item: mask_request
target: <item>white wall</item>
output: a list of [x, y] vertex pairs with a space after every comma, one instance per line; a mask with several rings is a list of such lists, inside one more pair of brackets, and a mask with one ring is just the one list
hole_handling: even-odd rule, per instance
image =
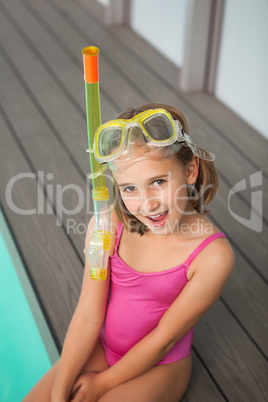
[[215, 95], [261, 133], [268, 138], [268, 121], [267, 117], [268, 113], [268, 0], [226, 0], [225, 5], [223, 27], [220, 50]]
[[184, 49], [184, 39], [186, 16], [187, 0], [132, 0], [131, 11], [131, 28], [135, 31], [179, 67], [182, 65]]
[[97, 0], [98, 2], [105, 6], [109, 5], [110, 4], [110, 0]]

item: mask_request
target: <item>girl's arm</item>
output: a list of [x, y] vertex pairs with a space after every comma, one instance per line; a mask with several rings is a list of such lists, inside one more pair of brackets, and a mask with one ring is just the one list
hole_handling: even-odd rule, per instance
[[234, 266], [234, 258], [232, 250], [226, 239], [218, 239], [210, 245], [206, 247], [197, 259], [197, 267], [191, 279], [163, 316], [156, 328], [152, 331], [133, 347], [123, 358], [110, 368], [96, 375], [93, 383], [96, 388], [96, 394], [99, 395], [116, 386], [134, 378], [144, 373], [153, 367], [175, 344], [179, 340], [191, 329], [219, 297]]
[[[70, 324], [65, 340], [55, 382], [52, 392], [52, 401], [65, 401], [69, 400], [69, 396], [73, 385], [80, 372], [92, 353], [100, 332], [104, 319], [106, 308], [107, 298], [109, 287], [109, 282], [110, 270], [108, 265], [107, 276], [106, 281], [99, 281], [90, 279], [90, 263], [86, 257], [83, 282], [79, 301]], [[94, 216], [90, 222], [88, 232], [86, 236], [86, 240], [85, 247], [89, 247], [90, 237], [94, 224]]]

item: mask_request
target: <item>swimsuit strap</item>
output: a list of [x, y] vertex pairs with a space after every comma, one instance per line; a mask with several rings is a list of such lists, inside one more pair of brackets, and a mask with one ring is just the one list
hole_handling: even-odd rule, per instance
[[117, 229], [116, 237], [115, 250], [119, 249], [118, 248], [119, 243], [120, 241], [123, 229], [123, 224], [120, 222], [118, 222]]
[[[223, 238], [227, 236], [222, 232], [218, 232], [218, 233], [213, 234], [204, 240], [191, 254], [184, 263], [189, 266], [191, 263], [204, 248], [213, 241], [217, 239], [218, 238]], [[120, 222], [118, 222], [117, 229], [116, 239], [115, 248], [116, 252], [118, 250], [118, 246], [120, 241], [123, 229], [123, 224]]]
[[186, 265], [190, 265], [191, 263], [202, 250], [209, 244], [213, 241], [218, 238], [226, 237], [224, 233], [220, 232], [219, 232], [210, 236], [203, 241], [191, 254], [185, 262]]

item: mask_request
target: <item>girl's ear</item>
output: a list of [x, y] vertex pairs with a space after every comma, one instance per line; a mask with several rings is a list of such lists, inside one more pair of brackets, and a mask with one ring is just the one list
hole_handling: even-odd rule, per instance
[[189, 185], [191, 185], [195, 183], [197, 179], [199, 171], [199, 158], [198, 156], [194, 156], [192, 160], [186, 167], [186, 183]]

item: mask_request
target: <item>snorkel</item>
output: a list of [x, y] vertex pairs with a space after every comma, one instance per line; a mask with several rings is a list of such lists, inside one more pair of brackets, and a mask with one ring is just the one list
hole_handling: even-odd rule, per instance
[[100, 280], [106, 280], [107, 268], [111, 236], [111, 218], [108, 188], [106, 186], [106, 181], [103, 167], [96, 161], [93, 151], [93, 141], [95, 132], [101, 123], [100, 103], [99, 92], [99, 78], [98, 59], [99, 49], [93, 45], [82, 49], [83, 57], [84, 72], [86, 103], [87, 126], [91, 173], [92, 183], [93, 188], [92, 193], [95, 220], [94, 231], [91, 239], [89, 248], [84, 252], [89, 259], [91, 266], [91, 279]]

